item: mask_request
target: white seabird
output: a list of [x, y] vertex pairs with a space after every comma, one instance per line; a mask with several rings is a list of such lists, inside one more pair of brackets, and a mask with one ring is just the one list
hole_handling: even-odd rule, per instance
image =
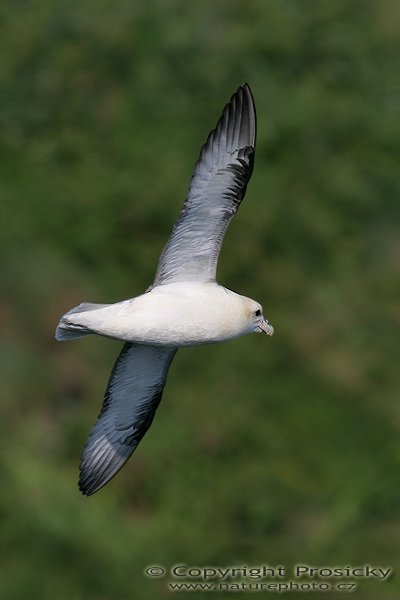
[[119, 339], [125, 343], [111, 373], [100, 414], [89, 436], [81, 457], [79, 487], [83, 494], [91, 495], [105, 485], [127, 461], [150, 426], [161, 398], [170, 364], [179, 347], [223, 341], [253, 332], [264, 332], [268, 335], [273, 335], [273, 327], [264, 319], [261, 305], [216, 283], [216, 267], [224, 235], [244, 196], [253, 168], [256, 132], [256, 116], [254, 103], [249, 85], [243, 84], [225, 107], [216, 127], [210, 134], [201, 151], [191, 182], [188, 195], [171, 235], [160, 257], [154, 283], [143, 295], [113, 304], [99, 304], [83, 303], [66, 313], [61, 319], [56, 331], [56, 339], [62, 341], [93, 334]]

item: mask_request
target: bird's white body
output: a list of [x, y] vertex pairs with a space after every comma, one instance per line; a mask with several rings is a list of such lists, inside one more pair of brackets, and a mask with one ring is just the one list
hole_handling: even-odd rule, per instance
[[64, 317], [65, 323], [84, 327], [97, 334], [130, 342], [160, 346], [185, 346], [209, 343], [232, 339], [256, 330], [252, 316], [259, 306], [255, 301], [240, 295], [214, 282], [204, 283], [191, 282], [187, 283], [179, 282], [155, 287], [149, 292], [134, 298], [97, 309], [73, 313]]

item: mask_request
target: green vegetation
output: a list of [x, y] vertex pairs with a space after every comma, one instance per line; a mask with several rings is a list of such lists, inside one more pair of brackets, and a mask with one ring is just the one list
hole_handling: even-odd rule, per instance
[[[1, 137], [0, 263], [1, 370], [1, 532], [0, 600], [150, 600], [169, 597], [165, 579], [145, 579], [142, 569], [149, 564], [242, 565], [311, 563], [319, 566], [372, 564], [395, 567], [399, 552], [399, 294], [400, 9], [396, 0], [232, 0], [117, 2], [111, 0], [6, 2], [1, 3], [0, 101]], [[60, 345], [52, 339], [60, 314], [81, 301], [112, 302], [141, 293], [152, 281], [158, 257], [181, 206], [199, 149], [231, 93], [245, 80], [252, 86], [258, 110], [258, 142], [255, 169], [244, 204], [227, 235], [219, 267], [219, 281], [260, 301], [277, 334], [273, 338], [250, 336], [228, 344], [179, 351], [154, 423], [133, 458], [110, 485], [90, 499], [80, 496], [76, 483], [80, 451], [94, 421], [119, 344], [96, 338]], [[386, 583], [361, 580], [358, 596], [364, 600], [399, 598], [399, 583], [394, 577]], [[303, 599], [327, 598], [319, 592], [300, 594]]]

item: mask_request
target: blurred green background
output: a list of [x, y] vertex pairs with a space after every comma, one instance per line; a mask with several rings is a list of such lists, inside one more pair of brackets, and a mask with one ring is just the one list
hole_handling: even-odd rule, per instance
[[[0, 598], [7, 600], [145, 600], [170, 596], [165, 579], [145, 579], [145, 565], [294, 565], [398, 565], [400, 529], [399, 492], [400, 279], [399, 195], [400, 107], [400, 4], [394, 0], [296, 0], [110, 1], [12, 1], [1, 2], [0, 102], [1, 342], [1, 527]], [[244, 81], [250, 82], [258, 109], [258, 140], [255, 169], [245, 200], [226, 237], [219, 267], [219, 281], [260, 301], [277, 334], [272, 339], [254, 335], [229, 343], [180, 351], [173, 363], [165, 393], [153, 426], [126, 467], [103, 491], [88, 499], [77, 490], [79, 454], [100, 407], [106, 383], [121, 344], [97, 337], [60, 345], [52, 338], [60, 315], [81, 301], [113, 302], [142, 293], [153, 280], [157, 259], [180, 209], [199, 150], [231, 94]], [[399, 598], [400, 588], [395, 576], [388, 582], [361, 581], [357, 596], [367, 600]], [[325, 598], [326, 593], [301, 593], [301, 598]]]

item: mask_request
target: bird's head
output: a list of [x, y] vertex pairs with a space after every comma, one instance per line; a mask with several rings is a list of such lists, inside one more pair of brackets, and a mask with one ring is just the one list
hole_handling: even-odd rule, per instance
[[262, 306], [257, 302], [249, 298], [244, 298], [245, 302], [245, 309], [249, 332], [256, 332], [260, 333], [263, 332], [270, 336], [274, 335], [274, 329], [272, 325], [264, 318]]

